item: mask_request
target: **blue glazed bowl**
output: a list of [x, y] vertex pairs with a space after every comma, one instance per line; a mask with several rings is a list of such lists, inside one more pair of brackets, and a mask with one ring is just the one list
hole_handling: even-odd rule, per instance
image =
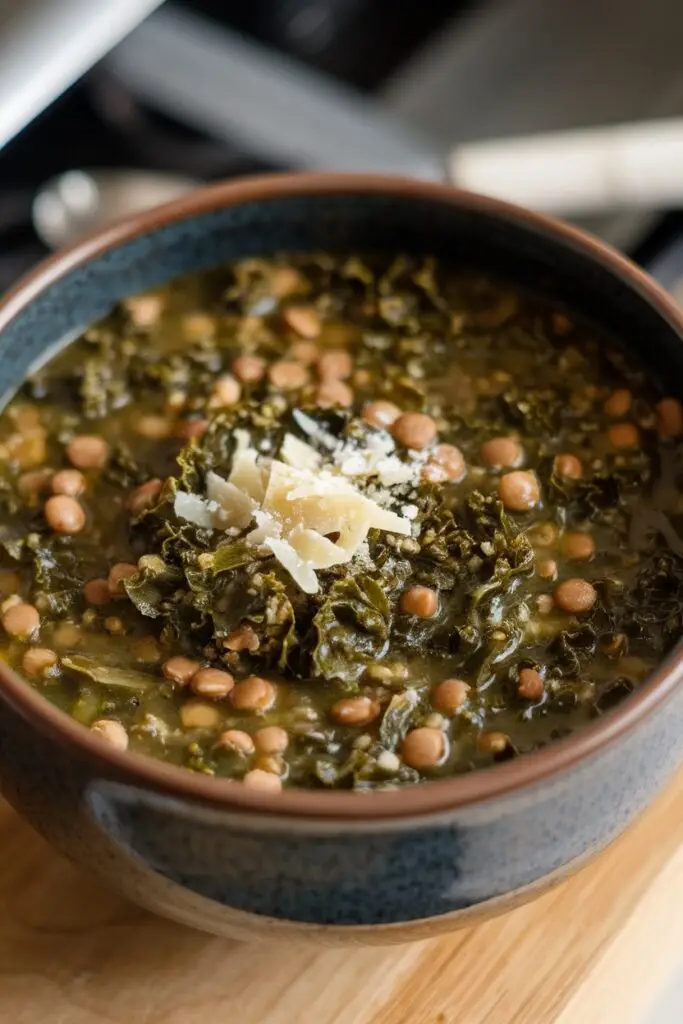
[[[683, 755], [681, 653], [676, 651], [635, 695], [578, 734], [530, 755], [461, 777], [383, 793], [290, 791], [267, 795], [108, 747], [42, 698], [4, 665], [0, 666], [0, 777], [3, 796], [60, 850], [132, 899], [164, 915], [211, 932], [243, 937], [324, 939], [333, 942], [387, 942], [427, 936], [506, 908], [547, 888], [605, 846], [641, 811], [676, 768]], [[415, 250], [488, 268], [564, 300], [639, 351], [655, 372], [677, 382], [683, 379], [683, 317], [656, 284], [620, 255], [573, 228], [503, 204], [436, 185], [379, 177], [302, 175], [256, 179], [214, 187], [112, 228], [41, 265], [0, 306], [0, 393], [11, 393], [35, 363], [125, 297], [184, 273], [235, 258], [290, 250]]]

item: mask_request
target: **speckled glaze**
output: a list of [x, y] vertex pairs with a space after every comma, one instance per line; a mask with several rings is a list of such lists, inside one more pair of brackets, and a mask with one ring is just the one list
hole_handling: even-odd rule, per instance
[[[642, 810], [683, 759], [681, 653], [677, 650], [637, 694], [583, 732], [534, 754], [464, 777], [382, 794], [309, 792], [253, 793], [234, 783], [205, 778], [140, 756], [111, 750], [32, 691], [5, 666], [0, 666], [0, 783], [3, 795], [56, 847], [134, 900], [158, 912], [217, 934], [375, 943], [420, 938], [502, 910], [543, 890], [603, 848]], [[305, 249], [425, 251], [498, 271], [569, 302], [645, 354], [655, 372], [683, 381], [683, 321], [676, 307], [653, 282], [622, 257], [576, 230], [514, 208], [440, 186], [389, 178], [305, 175], [260, 179], [214, 187], [109, 230], [46, 263], [7, 298], [0, 309], [0, 393], [10, 394], [29, 370], [124, 296], [164, 283], [175, 275], [239, 257]]]

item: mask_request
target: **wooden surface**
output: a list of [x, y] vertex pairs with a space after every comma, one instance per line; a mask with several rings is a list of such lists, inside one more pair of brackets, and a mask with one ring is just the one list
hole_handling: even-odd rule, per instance
[[208, 937], [136, 909], [55, 855], [4, 803], [0, 807], [0, 1024], [457, 1024], [644, 1024], [661, 990], [683, 962], [683, 777], [679, 777], [629, 833], [582, 873], [535, 902], [498, 919], [440, 939], [399, 947], [348, 950], [253, 946]]

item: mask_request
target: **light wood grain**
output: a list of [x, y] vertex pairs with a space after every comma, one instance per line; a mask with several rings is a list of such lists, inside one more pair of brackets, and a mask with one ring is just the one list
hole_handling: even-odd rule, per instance
[[639, 1024], [658, 990], [683, 958], [683, 902], [674, 895], [683, 891], [683, 777], [679, 777], [629, 833], [582, 873], [540, 899], [501, 918], [434, 940], [398, 947], [343, 950], [287, 946], [251, 946], [205, 936], [136, 909], [54, 854], [6, 805], [0, 804], [0, 1024], [222, 1024], [239, 1020], [240, 1024], [601, 1024], [618, 1019], [621, 1024]]

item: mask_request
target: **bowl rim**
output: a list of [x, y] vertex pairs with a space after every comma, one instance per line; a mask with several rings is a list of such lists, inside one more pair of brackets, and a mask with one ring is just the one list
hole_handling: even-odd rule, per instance
[[[0, 698], [42, 734], [98, 766], [102, 776], [146, 788], [171, 797], [184, 797], [208, 806], [286, 819], [346, 820], [349, 825], [438, 815], [528, 790], [588, 760], [626, 736], [670, 695], [683, 677], [683, 650], [674, 650], [638, 690], [610, 713], [563, 739], [511, 761], [427, 784], [370, 793], [286, 789], [276, 794], [255, 792], [232, 780], [204, 776], [139, 753], [114, 750], [38, 693], [5, 663], [0, 663]], [[359, 194], [430, 200], [490, 216], [537, 234], [602, 266], [644, 299], [683, 340], [683, 311], [650, 276], [610, 246], [586, 232], [554, 218], [445, 184], [389, 175], [315, 172], [256, 176], [206, 186], [152, 210], [126, 218], [48, 257], [19, 281], [0, 302], [0, 333], [44, 291], [77, 267], [106, 252], [173, 223], [232, 206], [287, 197]]]

